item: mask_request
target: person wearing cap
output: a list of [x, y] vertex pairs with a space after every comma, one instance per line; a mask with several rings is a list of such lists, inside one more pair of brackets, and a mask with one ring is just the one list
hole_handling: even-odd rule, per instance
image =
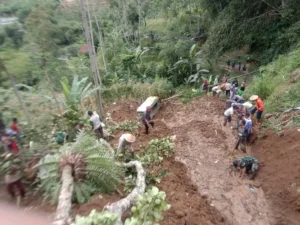
[[103, 130], [102, 123], [101, 123], [99, 115], [96, 112], [88, 111], [88, 114], [90, 117], [89, 121], [91, 126], [95, 133], [98, 138], [98, 139], [103, 138]]
[[136, 138], [132, 134], [126, 133], [124, 135], [123, 133], [119, 139], [119, 142], [117, 152], [117, 154], [123, 153], [126, 149], [130, 149], [128, 150], [132, 153], [134, 152], [132, 144], [135, 142]]
[[256, 113], [256, 123], [259, 124], [260, 124], [260, 120], [262, 116], [264, 109], [264, 104], [262, 100], [257, 95], [253, 95], [250, 97], [250, 101], [255, 101], [256, 105], [256, 107], [254, 107], [251, 111], [252, 118], [255, 113]]
[[246, 173], [251, 175], [250, 178], [251, 179], [253, 179], [255, 177], [256, 173], [257, 172], [259, 167], [259, 163], [257, 159], [251, 156], [246, 156], [248, 157], [242, 157], [244, 158], [237, 159], [233, 161], [233, 165], [236, 169], [240, 169], [240, 178], [242, 178], [243, 179]]
[[76, 136], [79, 132], [80, 134], [80, 131], [82, 131], [84, 127], [84, 123], [85, 122], [81, 121], [76, 125], [75, 130], [75, 134]]
[[146, 107], [146, 112], [144, 113], [142, 118], [142, 122], [145, 127], [145, 132], [148, 136], [149, 132], [149, 130], [150, 124], [151, 126], [154, 130], [154, 123], [151, 119], [151, 114], [150, 116], [151, 111], [151, 107], [149, 106]]

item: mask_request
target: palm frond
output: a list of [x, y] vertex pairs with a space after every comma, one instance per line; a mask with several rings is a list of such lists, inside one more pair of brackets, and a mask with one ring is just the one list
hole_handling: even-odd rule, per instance
[[74, 173], [79, 173], [84, 176], [77, 176], [74, 174], [74, 191], [72, 200], [81, 203], [88, 201], [91, 195], [96, 192], [107, 191], [112, 191], [116, 185], [116, 184], [120, 182], [120, 177], [121, 169], [115, 164], [114, 155], [109, 149], [108, 143], [101, 141], [97, 141], [94, 137], [87, 134], [82, 131], [76, 136], [76, 142], [63, 145], [59, 150], [57, 154], [51, 155], [46, 155], [38, 164], [39, 168], [44, 170], [43, 173], [39, 172], [38, 178], [40, 183], [38, 186], [38, 191], [44, 192], [46, 198], [50, 198], [52, 202], [56, 202], [58, 198], [58, 194], [61, 186], [60, 174], [61, 168], [59, 169], [66, 161], [68, 163], [73, 162], [81, 165], [73, 165], [74, 169]]

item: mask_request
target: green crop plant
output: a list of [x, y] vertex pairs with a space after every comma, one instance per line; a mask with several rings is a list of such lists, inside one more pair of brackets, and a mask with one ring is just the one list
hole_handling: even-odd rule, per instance
[[118, 218], [118, 216], [109, 212], [106, 211], [101, 213], [96, 212], [96, 211], [94, 208], [87, 217], [76, 216], [75, 223], [72, 225], [114, 225]]
[[115, 129], [125, 131], [129, 131], [131, 132], [136, 129], [139, 129], [141, 125], [140, 124], [138, 121], [128, 120], [126, 120], [122, 122], [117, 125], [116, 125]]
[[156, 164], [160, 163], [163, 159], [163, 157], [169, 157], [174, 153], [175, 149], [175, 145], [173, 140], [172, 137], [165, 137], [167, 138], [157, 139], [151, 140], [143, 152], [143, 154], [140, 158], [140, 159], [143, 163], [150, 164]]
[[162, 212], [168, 210], [170, 207], [170, 205], [166, 203], [165, 199], [166, 195], [165, 192], [159, 191], [158, 187], [152, 187], [152, 189], [150, 189], [142, 196], [138, 196], [136, 204], [131, 208], [132, 216], [131, 218], [125, 221], [125, 225], [151, 225], [155, 222], [158, 222], [163, 220]]
[[[168, 210], [171, 206], [165, 202], [166, 195], [165, 192], [159, 191], [158, 187], [153, 187], [150, 189], [143, 195], [138, 196], [136, 203], [131, 209], [132, 217], [125, 220], [125, 225], [154, 225], [158, 224], [158, 222], [163, 220], [162, 212]], [[102, 212], [96, 212], [95, 209], [86, 217], [77, 216], [73, 225], [114, 225], [118, 218], [118, 216], [112, 213], [106, 211]]]

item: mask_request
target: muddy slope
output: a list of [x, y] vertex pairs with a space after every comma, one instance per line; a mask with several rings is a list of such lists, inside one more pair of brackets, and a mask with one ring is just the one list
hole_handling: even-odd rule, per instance
[[237, 225], [241, 224], [248, 225], [256, 224], [261, 225], [273, 224], [273, 215], [264, 195], [263, 191], [259, 186], [252, 190], [249, 187], [249, 181], [246, 179], [242, 181], [238, 178], [236, 174], [230, 174], [227, 169], [231, 163], [233, 158], [243, 156], [243, 154], [233, 150], [235, 139], [234, 132], [228, 127], [223, 127], [222, 124], [224, 108], [224, 103], [222, 100], [210, 98], [200, 98], [194, 100], [187, 105], [183, 105], [178, 102], [174, 102], [170, 103], [163, 108], [160, 115], [162, 121], [177, 136], [176, 147], [177, 145], [176, 159], [184, 163], [187, 167], [191, 178], [201, 195], [208, 196], [208, 200], [209, 204], [221, 212], [224, 217], [229, 220], [231, 224]]
[[267, 132], [265, 138], [256, 142], [252, 148], [254, 155], [260, 160], [261, 164], [260, 171], [257, 178], [262, 181], [261, 184], [267, 198], [272, 204], [272, 209], [276, 212], [277, 224], [288, 224], [286, 225], [300, 224], [300, 195], [297, 194], [297, 191], [300, 187], [300, 132], [296, 129], [282, 131], [279, 135], [274, 132], [270, 131]]

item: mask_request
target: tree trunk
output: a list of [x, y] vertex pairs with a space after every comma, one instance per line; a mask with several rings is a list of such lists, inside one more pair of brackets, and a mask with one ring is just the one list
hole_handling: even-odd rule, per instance
[[[89, 26], [87, 15], [86, 6], [84, 0], [80, 0], [80, 4], [82, 16], [83, 23], [85, 36], [88, 46], [88, 50], [89, 56], [91, 63], [91, 67], [94, 81], [95, 87], [101, 87], [101, 82], [100, 73], [98, 67], [96, 54], [94, 48], [94, 46], [92, 44], [92, 39], [90, 31]], [[99, 89], [97, 92], [97, 105], [100, 112], [101, 113], [99, 113], [102, 120], [104, 119], [104, 112], [102, 102], [101, 93]]]
[[99, 39], [99, 43], [101, 51], [103, 62], [105, 70], [107, 73], [107, 68], [105, 56], [104, 42], [100, 25], [99, 25], [96, 15], [94, 15], [94, 16], [96, 23], [97, 26]]
[[72, 197], [73, 192], [74, 188], [74, 180], [72, 176], [72, 167], [69, 165], [67, 165], [63, 168], [61, 180], [62, 182], [62, 186], [60, 192], [58, 204], [56, 211], [54, 225], [64, 225], [71, 224], [72, 219], [71, 217]]
[[119, 217], [115, 225], [121, 225], [123, 224], [121, 220], [122, 216], [123, 213], [127, 210], [136, 202], [137, 196], [144, 194], [146, 186], [145, 179], [146, 174], [140, 161], [130, 161], [129, 163], [121, 164], [121, 166], [129, 168], [130, 167], [136, 167], [137, 174], [136, 185], [136, 186], [130, 194], [125, 198], [111, 204], [105, 207], [106, 210], [110, 212], [118, 215]]
[[[55, 91], [52, 85], [50, 77], [47, 71], [46, 65], [43, 68], [43, 70], [46, 76], [46, 78], [48, 82], [50, 89], [51, 92], [54, 100], [57, 106], [57, 108], [60, 114], [63, 115], [63, 112], [57, 99], [57, 97], [55, 93]], [[44, 63], [46, 64], [46, 62]]]

